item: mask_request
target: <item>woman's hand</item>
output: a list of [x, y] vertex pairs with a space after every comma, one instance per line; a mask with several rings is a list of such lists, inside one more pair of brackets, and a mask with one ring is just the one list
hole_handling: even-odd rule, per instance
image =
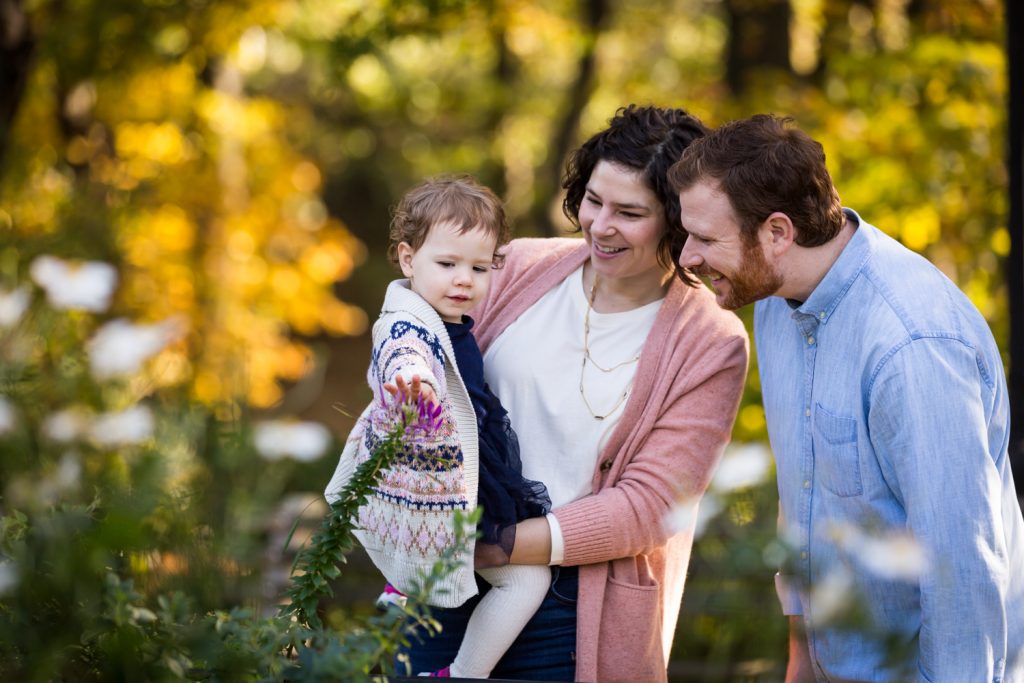
[[407, 384], [404, 378], [400, 376], [396, 378], [394, 383], [386, 383], [382, 386], [393, 398], [397, 403], [406, 402], [415, 403], [421, 396], [426, 403], [437, 403], [436, 395], [433, 388], [428, 383], [423, 383], [418, 375], [413, 375], [411, 382]]

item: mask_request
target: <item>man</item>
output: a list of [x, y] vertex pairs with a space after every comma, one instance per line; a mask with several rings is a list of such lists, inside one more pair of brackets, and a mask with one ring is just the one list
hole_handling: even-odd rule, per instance
[[[1007, 389], [999, 352], [985, 321], [971, 303], [938, 269], [842, 206], [825, 165], [823, 147], [781, 119], [764, 115], [726, 125], [690, 145], [668, 176], [680, 197], [682, 225], [688, 236], [679, 265], [709, 279], [721, 307], [734, 309], [756, 300], [755, 337], [769, 437], [776, 458], [782, 536], [793, 545], [793, 559], [776, 580], [784, 611], [790, 618], [790, 659], [786, 681], [1024, 681], [1024, 526], [1008, 460], [1009, 423]], [[859, 628], [848, 627], [859, 614]]]

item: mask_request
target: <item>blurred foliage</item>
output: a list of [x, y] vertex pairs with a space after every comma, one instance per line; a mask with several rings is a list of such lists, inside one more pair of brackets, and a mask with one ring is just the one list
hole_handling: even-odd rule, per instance
[[[361, 619], [333, 613], [330, 628], [325, 628], [317, 610], [356, 544], [353, 532], [355, 513], [394, 456], [425, 429], [415, 406], [377, 412], [385, 437], [340, 493], [308, 544], [298, 549], [288, 588], [265, 584], [278, 552], [268, 527], [297, 460], [318, 457], [330, 444], [313, 424], [279, 420], [254, 423], [240, 402], [233, 412], [210, 408], [192, 400], [179, 388], [153, 387], [151, 358], [110, 369], [118, 354], [141, 342], [150, 329], [103, 326], [78, 303], [55, 302], [53, 281], [45, 283], [46, 302], [16, 293], [36, 291], [25, 283], [14, 294], [0, 290], [0, 344], [5, 392], [0, 399], [0, 480], [3, 484], [3, 506], [0, 512], [0, 679], [14, 681], [214, 680], [369, 681], [373, 672], [395, 673], [397, 650], [416, 628], [436, 629], [423, 598], [447, 572], [477, 520], [457, 524], [450, 554], [442, 554], [402, 607]], [[98, 343], [112, 329], [127, 336], [111, 347]], [[102, 312], [105, 295], [90, 302], [90, 310]], [[283, 543], [290, 545], [297, 521]], [[155, 343], [147, 355], [160, 353]]]
[[[252, 408], [287, 413], [309, 401], [292, 387], [318, 375], [324, 336], [362, 334], [391, 274], [383, 256], [389, 208], [404, 190], [428, 174], [470, 171], [505, 196], [519, 234], [556, 234], [564, 229], [558, 181], [565, 154], [628, 102], [683, 106], [712, 125], [765, 110], [789, 116], [823, 144], [844, 204], [936, 263], [975, 301], [1005, 349], [1008, 335], [1004, 270], [1010, 240], [1006, 225], [1004, 19], [997, 0], [756, 0], [552, 0], [229, 0], [0, 0], [4, 41], [21, 29], [31, 52], [0, 53], [0, 116], [16, 101], [14, 120], [0, 120], [0, 293], [27, 283], [30, 264], [41, 254], [114, 263], [122, 280], [109, 314], [151, 323], [179, 319], [187, 332], [162, 348], [134, 381], [94, 384], [82, 345], [99, 324], [83, 313], [46, 314], [34, 293], [29, 341], [3, 341], [3, 393], [24, 407], [24, 429], [2, 436], [3, 513], [24, 508], [19, 492], [44, 490], [53, 516], [34, 527], [55, 534], [37, 561], [92, 569], [55, 580], [51, 613], [38, 607], [40, 623], [51, 629], [46, 652], [76, 647], [83, 624], [55, 616], [63, 604], [97, 605], [105, 589], [97, 572], [153, 566], [122, 592], [151, 596], [178, 582], [199, 611], [253, 603], [263, 522], [285, 491], [326, 481], [332, 464], [262, 463], [239, 434]], [[775, 497], [773, 484], [761, 484], [729, 495], [696, 544], [675, 656], [711, 667], [679, 679], [756, 680], [733, 663], [784, 659], [784, 625], [773, 596]], [[83, 481], [117, 483], [119, 515], [96, 514], [91, 493], [69, 493], [54, 484], [67, 449], [30, 436], [51, 412], [81, 404], [98, 413], [124, 409], [141, 399], [158, 411], [155, 439], [129, 454], [78, 452]], [[737, 14], [779, 4], [788, 16], [789, 60], [728, 62]], [[764, 440], [764, 421], [755, 362], [734, 434], [737, 443]], [[330, 386], [320, 401], [363, 401], [365, 354], [331, 360], [351, 369], [345, 386]], [[197, 534], [218, 540], [201, 553], [191, 545]], [[11, 363], [27, 346], [36, 349], [33, 362]], [[177, 565], [204, 581], [178, 581]], [[23, 65], [24, 90], [8, 75]]]
[[185, 386], [198, 401], [209, 403], [243, 394], [254, 406], [269, 406], [282, 399], [278, 380], [297, 380], [309, 371], [314, 360], [309, 348], [291, 334], [356, 334], [366, 327], [365, 313], [336, 299], [330, 285], [347, 276], [364, 255], [361, 244], [326, 210], [319, 195], [323, 175], [290, 138], [308, 112], [244, 90], [244, 69], [251, 58], [250, 32], [281, 12], [281, 2], [185, 3], [151, 2], [34, 2], [28, 15], [39, 44], [4, 163], [0, 197], [0, 220], [5, 244], [3, 277], [10, 281], [39, 253], [108, 260], [120, 265], [123, 278], [117, 310], [151, 320], [182, 314], [191, 322], [189, 340], [165, 354], [157, 382]]

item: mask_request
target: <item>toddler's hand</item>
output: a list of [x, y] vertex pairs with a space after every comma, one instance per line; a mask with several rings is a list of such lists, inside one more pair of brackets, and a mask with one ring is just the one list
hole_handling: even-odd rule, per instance
[[397, 377], [394, 383], [386, 383], [382, 386], [396, 401], [401, 402], [405, 401], [412, 402], [416, 402], [419, 397], [423, 398], [424, 402], [437, 403], [436, 395], [433, 388], [429, 384], [423, 383], [418, 375], [414, 375], [410, 383], [406, 383], [403, 377]]

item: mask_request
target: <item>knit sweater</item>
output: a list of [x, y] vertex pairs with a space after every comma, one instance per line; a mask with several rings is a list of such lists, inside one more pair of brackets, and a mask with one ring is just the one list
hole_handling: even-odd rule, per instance
[[[450, 339], [438, 314], [426, 301], [410, 290], [408, 280], [396, 280], [389, 285], [380, 316], [373, 328], [373, 349], [367, 379], [375, 398], [356, 423], [325, 493], [328, 500], [334, 502], [358, 465], [367, 460], [374, 448], [385, 435], [390, 425], [375, 416], [386, 396], [382, 386], [401, 376], [409, 382], [415, 374], [432, 387], [442, 408], [440, 428], [429, 435], [407, 441], [389, 468], [384, 468], [365, 505], [359, 509], [355, 535], [386, 579], [400, 591], [411, 592], [417, 579], [428, 572], [441, 553], [453, 544], [456, 511], [467, 513], [475, 509], [477, 501], [478, 468], [477, 425], [471, 400], [457, 366]], [[472, 544], [457, 556], [455, 569], [437, 584], [427, 603], [440, 607], [458, 607], [477, 592], [473, 571]]]
[[[579, 590], [577, 608], [577, 680], [601, 683], [616, 681], [665, 681], [669, 653], [679, 613], [695, 526], [671, 533], [664, 520], [676, 503], [702, 496], [729, 438], [745, 382], [749, 339], [738, 317], [717, 307], [713, 296], [704, 286], [690, 287], [674, 278], [645, 344], [622, 417], [599, 455], [592, 482], [592, 494], [554, 510], [564, 541], [564, 565], [579, 565]], [[584, 242], [574, 239], [519, 239], [509, 245], [504, 267], [495, 272], [488, 298], [475, 310], [477, 339], [484, 352], [513, 321], [587, 260], [589, 251]]]

